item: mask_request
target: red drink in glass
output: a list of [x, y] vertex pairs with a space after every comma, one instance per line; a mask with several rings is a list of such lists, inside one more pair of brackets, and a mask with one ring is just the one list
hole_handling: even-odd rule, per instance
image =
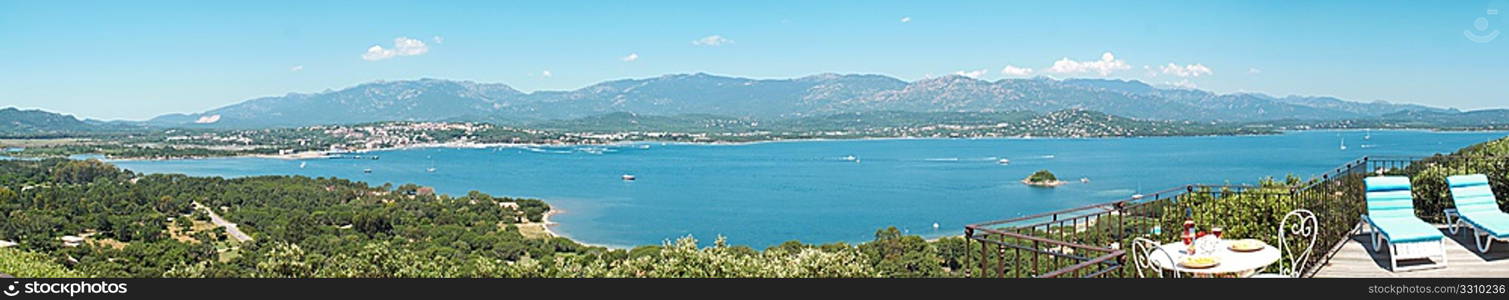
[[1188, 255], [1195, 255], [1195, 250], [1193, 244], [1195, 236], [1187, 232], [1182, 235], [1182, 243], [1186, 246]]

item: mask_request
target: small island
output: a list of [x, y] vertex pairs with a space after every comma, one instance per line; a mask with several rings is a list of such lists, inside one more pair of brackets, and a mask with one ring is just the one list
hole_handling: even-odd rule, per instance
[[1040, 170], [1035, 172], [1028, 177], [1022, 180], [1022, 183], [1032, 186], [1041, 187], [1055, 187], [1064, 184], [1064, 182], [1060, 181], [1053, 173], [1047, 170]]

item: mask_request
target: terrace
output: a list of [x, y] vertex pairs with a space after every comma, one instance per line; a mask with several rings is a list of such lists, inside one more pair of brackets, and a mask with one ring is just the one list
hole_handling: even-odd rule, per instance
[[[1282, 254], [1283, 258], [1256, 271], [1267, 273], [1289, 273], [1304, 277], [1509, 277], [1509, 246], [1501, 242], [1487, 253], [1478, 253], [1468, 233], [1452, 234], [1446, 230], [1443, 209], [1453, 207], [1444, 182], [1446, 175], [1481, 173], [1503, 174], [1509, 167], [1509, 157], [1487, 156], [1434, 156], [1419, 158], [1397, 157], [1362, 157], [1309, 180], [1266, 181], [1257, 185], [1209, 185], [1193, 184], [1121, 200], [1022, 217], [967, 225], [964, 234], [979, 253], [970, 272], [975, 277], [1021, 278], [1090, 277], [1161, 277], [1166, 273], [1139, 268], [1129, 250], [1134, 239], [1143, 238], [1161, 243], [1179, 241], [1183, 221], [1190, 218], [1202, 226], [1223, 226], [1228, 238], [1255, 238], [1277, 246], [1280, 223], [1289, 211], [1302, 208], [1313, 212], [1317, 220], [1313, 252], [1291, 251]], [[1372, 239], [1359, 216], [1367, 212], [1362, 178], [1378, 175], [1410, 176], [1414, 182], [1415, 216], [1438, 226], [1446, 236], [1446, 268], [1392, 272], [1388, 252], [1371, 252]], [[1288, 239], [1287, 249], [1305, 249], [1305, 242]], [[1501, 209], [1506, 195], [1501, 182], [1495, 182]], [[1400, 266], [1411, 266], [1432, 261], [1401, 260]]]

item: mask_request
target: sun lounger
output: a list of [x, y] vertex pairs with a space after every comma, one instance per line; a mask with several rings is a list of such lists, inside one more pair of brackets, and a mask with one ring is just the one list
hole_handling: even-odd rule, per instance
[[1500, 209], [1486, 176], [1481, 174], [1469, 175], [1449, 176], [1447, 180], [1455, 207], [1445, 211], [1451, 233], [1456, 234], [1460, 225], [1467, 225], [1473, 229], [1473, 238], [1477, 245], [1478, 252], [1486, 253], [1489, 249], [1493, 240], [1509, 241], [1509, 216]]
[[[1372, 229], [1373, 252], [1379, 251], [1385, 239], [1387, 241], [1391, 263], [1391, 272], [1445, 267], [1447, 262], [1445, 247], [1445, 237], [1437, 228], [1415, 217], [1410, 181], [1407, 177], [1393, 176], [1381, 176], [1365, 178], [1367, 214], [1361, 217]], [[1401, 269], [1398, 264], [1399, 260], [1439, 257], [1440, 261], [1429, 265], [1416, 266]]]

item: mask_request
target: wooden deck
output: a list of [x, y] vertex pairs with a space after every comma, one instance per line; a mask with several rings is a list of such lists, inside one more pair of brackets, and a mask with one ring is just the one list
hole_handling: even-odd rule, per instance
[[[1471, 229], [1455, 234], [1449, 233], [1442, 224], [1440, 229], [1449, 239], [1446, 244], [1448, 267], [1435, 269], [1399, 272], [1389, 272], [1388, 252], [1375, 253], [1371, 251], [1371, 235], [1366, 231], [1355, 231], [1351, 237], [1313, 277], [1505, 277], [1509, 277], [1509, 243], [1496, 241], [1487, 254], [1476, 252], [1474, 241], [1470, 238]], [[1400, 261], [1400, 266], [1408, 266], [1429, 263], [1429, 260]]]

